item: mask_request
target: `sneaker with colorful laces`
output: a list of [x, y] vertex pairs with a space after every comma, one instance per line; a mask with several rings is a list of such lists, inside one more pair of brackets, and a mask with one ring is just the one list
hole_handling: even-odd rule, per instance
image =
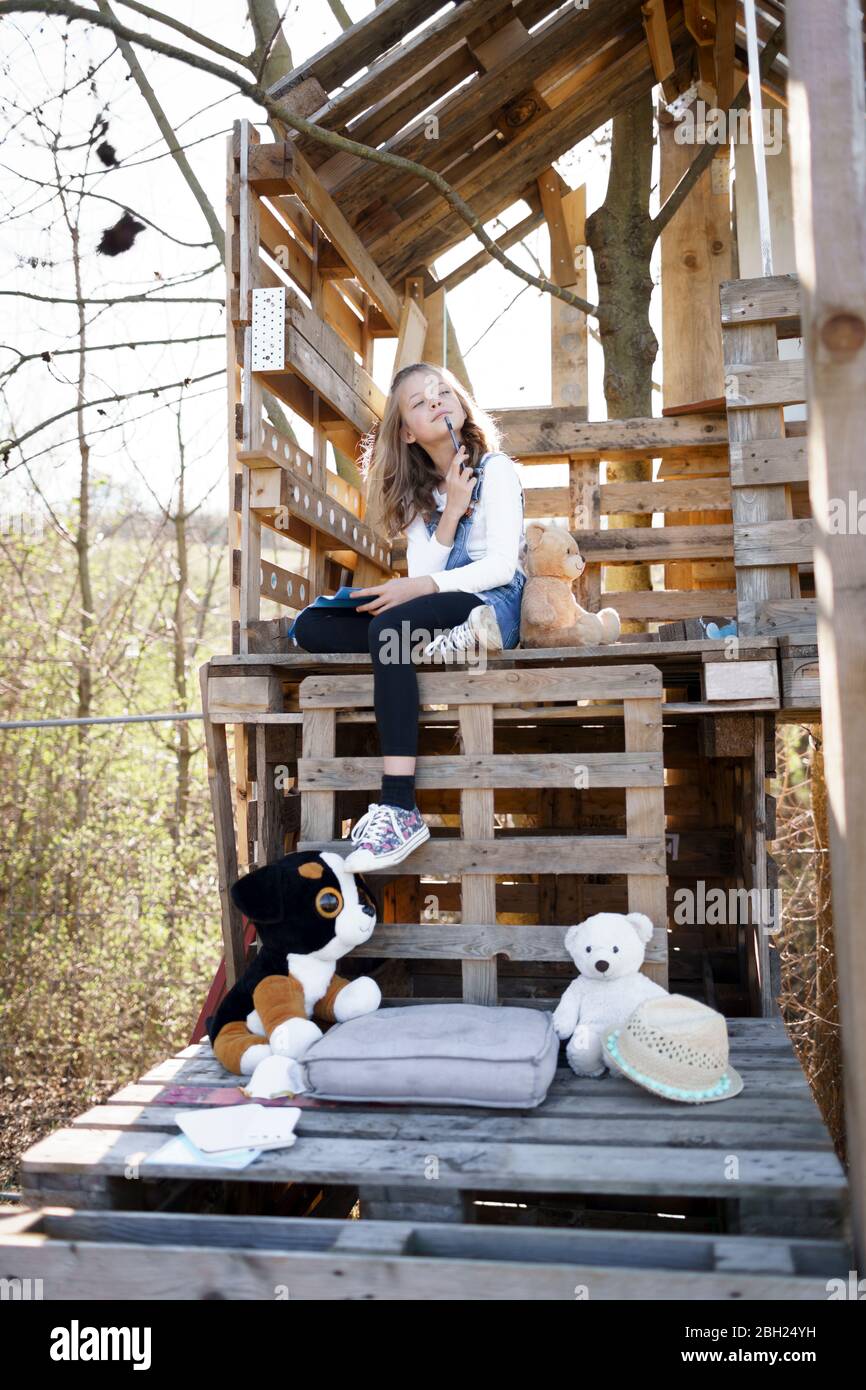
[[348, 871], [362, 873], [372, 870], [386, 868], [399, 863], [430, 837], [430, 831], [417, 808], [408, 811], [403, 808], [388, 804], [373, 803], [349, 833], [355, 847], [345, 859], [344, 866]]
[[487, 604], [480, 604], [472, 609], [464, 622], [437, 636], [422, 649], [424, 656], [432, 659], [438, 656], [447, 662], [453, 661], [456, 654], [470, 650], [500, 651], [503, 647], [503, 640], [494, 608]]

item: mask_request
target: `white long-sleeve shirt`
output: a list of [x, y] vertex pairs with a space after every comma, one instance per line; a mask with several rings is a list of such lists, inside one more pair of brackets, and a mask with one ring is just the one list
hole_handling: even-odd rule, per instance
[[[523, 559], [525, 548], [524, 517], [519, 478], [514, 460], [504, 452], [488, 455], [485, 465], [485, 477], [470, 529], [467, 546], [470, 562], [447, 571], [444, 567], [452, 547], [441, 543], [434, 536], [428, 536], [423, 518], [417, 514], [406, 529], [407, 547], [407, 568], [409, 577], [430, 575], [440, 591], [466, 590], [472, 592], [494, 588], [510, 582], [517, 570], [525, 573]], [[448, 494], [434, 487], [433, 496], [440, 514], [444, 509]]]

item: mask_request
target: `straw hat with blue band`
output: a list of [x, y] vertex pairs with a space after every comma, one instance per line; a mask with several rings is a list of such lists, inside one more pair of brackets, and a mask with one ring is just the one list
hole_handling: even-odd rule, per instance
[[707, 1103], [737, 1096], [743, 1089], [743, 1077], [729, 1064], [727, 1027], [724, 1016], [697, 1000], [675, 994], [652, 997], [642, 1002], [620, 1027], [608, 1033], [602, 1043], [604, 1058], [610, 1068], [664, 1099], [693, 1104]]

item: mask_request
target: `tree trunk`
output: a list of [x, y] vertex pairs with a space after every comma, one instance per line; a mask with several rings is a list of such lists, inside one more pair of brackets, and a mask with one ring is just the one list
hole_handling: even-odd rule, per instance
[[[655, 239], [649, 209], [653, 147], [653, 98], [649, 92], [613, 119], [610, 177], [604, 203], [586, 220], [587, 241], [593, 253], [598, 286], [599, 334], [604, 354], [604, 389], [609, 420], [652, 415], [652, 370], [659, 344], [649, 321], [649, 307], [653, 286], [649, 266]], [[610, 590], [641, 590], [650, 588], [649, 564], [618, 566], [613, 580], [608, 572], [605, 587]], [[607, 481], [651, 481], [652, 459], [639, 459], [607, 464]], [[608, 518], [610, 528], [651, 526], [652, 516], [627, 514]], [[645, 623], [625, 621], [623, 631], [643, 630]]]

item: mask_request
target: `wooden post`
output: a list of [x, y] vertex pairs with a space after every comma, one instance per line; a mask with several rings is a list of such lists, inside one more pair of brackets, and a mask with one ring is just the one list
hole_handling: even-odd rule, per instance
[[218, 879], [227, 989], [231, 987], [245, 969], [242, 917], [229, 895], [229, 889], [238, 877], [238, 861], [232, 812], [231, 783], [225, 723], [211, 723], [208, 713], [208, 663], [200, 667], [200, 682], [209, 786], [216, 839]]
[[[644, 972], [664, 988], [668, 988], [667, 931], [667, 881], [665, 875], [640, 875], [629, 873], [628, 880], [628, 912], [641, 911], [649, 917], [655, 929], [652, 945], [652, 961], [646, 961]], [[661, 755], [663, 748], [663, 733], [661, 699], [625, 699], [623, 703], [625, 752], [655, 752]], [[660, 787], [626, 789], [626, 813], [628, 837], [665, 839], [664, 789]]]
[[[728, 199], [729, 149], [722, 144], [711, 167], [705, 171], [661, 236], [662, 338], [663, 360], [663, 406], [672, 407], [721, 397], [725, 385], [719, 318], [719, 287], [732, 273], [730, 212]], [[659, 111], [660, 197], [663, 204], [698, 153], [694, 145], [676, 143], [674, 122]], [[665, 588], [679, 591], [704, 588], [730, 589], [734, 581], [733, 563], [716, 561], [710, 580], [698, 580], [695, 574], [707, 572], [698, 561], [680, 560], [665, 564]], [[731, 524], [730, 512], [691, 511], [665, 514], [664, 526]], [[719, 460], [718, 477], [727, 475], [727, 461]], [[706, 612], [713, 611], [710, 599]]]
[[866, 891], [866, 750], [866, 539], [853, 525], [847, 534], [830, 533], [827, 513], [832, 499], [863, 498], [863, 445], [866, 432], [866, 187], [864, 180], [864, 66], [861, 33], [862, 15], [858, 0], [790, 0], [785, 10], [788, 37], [791, 149], [797, 267], [801, 284], [809, 417], [808, 452], [811, 509], [815, 518], [815, 565], [826, 781], [829, 799], [832, 888], [838, 967], [855, 1266], [862, 1269], [866, 1256], [866, 938], [862, 920]]

